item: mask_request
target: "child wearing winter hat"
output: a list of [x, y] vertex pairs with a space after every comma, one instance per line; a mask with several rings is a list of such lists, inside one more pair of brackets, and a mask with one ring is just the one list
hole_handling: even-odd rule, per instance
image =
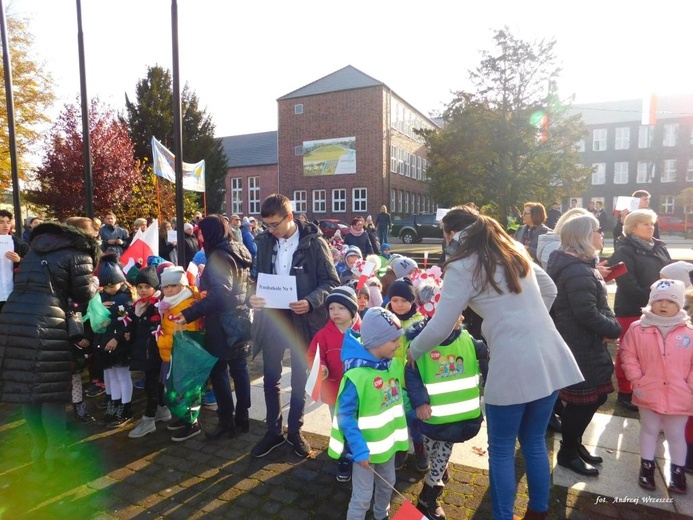
[[[189, 285], [189, 281], [183, 266], [166, 267], [161, 273], [161, 288], [163, 297], [158, 307], [161, 323], [161, 327], [156, 331], [158, 349], [162, 360], [162, 373], [167, 373], [170, 365], [171, 353], [173, 345], [173, 334], [181, 328], [174, 320], [175, 316], [192, 305], [200, 297], [196, 288]], [[175, 433], [170, 438], [175, 442], [181, 442], [198, 435], [201, 431], [198, 421], [190, 411], [183, 417], [178, 417], [170, 421], [167, 428]], [[202, 329], [198, 319], [182, 326], [182, 330], [195, 331]]]
[[644, 308], [641, 319], [631, 324], [622, 341], [621, 350], [623, 368], [628, 379], [633, 385], [633, 403], [639, 407], [641, 424], [640, 435], [641, 464], [638, 482], [641, 487], [650, 490], [655, 489], [654, 473], [655, 469], [654, 458], [659, 432], [663, 429], [671, 457], [669, 491], [681, 494], [686, 493], [685, 467], [687, 455], [687, 446], [685, 436], [686, 421], [693, 413], [693, 326], [683, 308], [685, 286], [680, 280], [660, 279], [652, 284], [648, 305]]
[[338, 269], [338, 274], [340, 277], [340, 282], [343, 284], [347, 282], [354, 277], [352, 270], [357, 261], [362, 259], [362, 254], [359, 248], [355, 246], [349, 246], [347, 250], [343, 253], [344, 260], [340, 273]]
[[[411, 281], [406, 277], [393, 282], [389, 289], [389, 301], [385, 307], [394, 313], [400, 321], [404, 330], [423, 320], [424, 316], [419, 312], [416, 304], [417, 298], [417, 292]], [[414, 445], [415, 461], [416, 469], [421, 472], [429, 471], [429, 463], [426, 454], [422, 435], [416, 417], [409, 415], [407, 419], [410, 434]], [[405, 366], [407, 362], [406, 353], [408, 342], [403, 335], [394, 356]], [[395, 463], [397, 470], [403, 468], [407, 459], [408, 451], [398, 452]]]
[[[322, 375], [321, 400], [328, 405], [332, 418], [334, 418], [334, 410], [338, 391], [343, 375], [343, 365], [341, 359], [342, 346], [346, 331], [351, 328], [356, 331], [360, 331], [361, 319], [357, 312], [358, 306], [356, 292], [349, 286], [340, 286], [333, 289], [326, 299], [325, 304], [328, 310], [329, 316], [327, 324], [313, 337], [306, 355], [309, 368], [313, 364], [317, 351], [319, 351]], [[351, 478], [351, 462], [344, 456], [338, 462], [337, 480], [341, 482], [348, 482]]]
[[126, 335], [132, 345], [132, 357], [130, 365], [130, 371], [144, 371], [144, 389], [146, 396], [146, 407], [142, 419], [128, 435], [131, 438], [139, 438], [156, 431], [155, 422], [160, 421], [170, 421], [171, 413], [164, 404], [161, 371], [161, 360], [154, 332], [160, 325], [161, 319], [156, 305], [159, 301], [161, 294], [159, 290], [160, 283], [154, 264], [139, 271], [134, 281], [137, 294], [137, 299], [128, 309], [129, 322]]
[[347, 514], [348, 519], [364, 519], [373, 499], [373, 517], [377, 519], [388, 518], [392, 488], [396, 481], [394, 462], [396, 450], [407, 450], [408, 442], [405, 416], [406, 394], [403, 390], [404, 366], [393, 356], [403, 333], [399, 320], [390, 312], [382, 308], [372, 308], [367, 311], [362, 323], [360, 335], [352, 330], [347, 330], [341, 354], [345, 372], [340, 386], [328, 448], [328, 455], [336, 460], [346, 455], [353, 461], [352, 492]]
[[358, 311], [359, 316], [362, 318], [364, 317], [366, 311], [370, 308], [369, 304], [370, 300], [370, 292], [368, 287], [364, 285], [357, 293]]
[[389, 287], [397, 279], [405, 277], [410, 277], [418, 267], [418, 264], [413, 259], [402, 256], [396, 256], [393, 254], [390, 260], [389, 265], [385, 273], [381, 278], [383, 296], [387, 297], [389, 293]]
[[100, 294], [102, 301], [110, 310], [110, 318], [103, 332], [94, 334], [92, 342], [94, 347], [95, 365], [103, 369], [106, 398], [106, 411], [100, 423], [110, 428], [117, 428], [130, 422], [132, 418], [131, 404], [133, 391], [133, 385], [129, 369], [131, 351], [129, 342], [125, 338], [127, 309], [132, 303], [132, 293], [115, 253], [107, 253], [102, 256], [98, 270], [98, 277], [101, 290]]

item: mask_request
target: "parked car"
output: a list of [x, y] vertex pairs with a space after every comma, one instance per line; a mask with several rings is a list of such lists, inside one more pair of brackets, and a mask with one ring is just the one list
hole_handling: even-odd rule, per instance
[[403, 243], [408, 244], [421, 242], [423, 238], [443, 238], [443, 231], [440, 226], [435, 213], [422, 213], [408, 216], [402, 219], [394, 219], [390, 235], [399, 237]]
[[686, 224], [683, 219], [679, 217], [663, 215], [664, 216], [658, 216], [657, 222], [660, 232], [665, 233], [679, 232], [680, 233], [693, 231], [693, 219], [689, 220]]
[[344, 222], [337, 219], [319, 219], [320, 230], [326, 238], [332, 238], [336, 230], [339, 230], [343, 237], [349, 230], [349, 225]]

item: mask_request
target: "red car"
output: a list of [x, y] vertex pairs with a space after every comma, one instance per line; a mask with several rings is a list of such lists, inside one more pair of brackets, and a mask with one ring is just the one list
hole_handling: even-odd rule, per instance
[[341, 234], [343, 237], [349, 231], [349, 226], [344, 222], [337, 219], [319, 219], [320, 229], [325, 237], [329, 239], [333, 237], [335, 231], [339, 229]]
[[684, 224], [686, 231], [693, 231], [693, 218], [689, 219], [686, 224], [682, 218], [674, 216], [658, 216], [657, 222], [660, 232], [665, 233], [670, 233], [675, 232], [680, 233], [684, 233]]

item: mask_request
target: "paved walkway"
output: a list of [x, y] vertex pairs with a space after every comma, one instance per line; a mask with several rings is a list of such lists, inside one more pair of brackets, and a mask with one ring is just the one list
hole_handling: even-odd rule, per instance
[[[302, 520], [344, 518], [350, 494], [350, 485], [335, 482], [335, 462], [326, 455], [329, 414], [325, 406], [308, 405], [305, 431], [315, 451], [305, 461], [296, 457], [286, 444], [262, 459], [253, 459], [247, 452], [264, 435], [262, 384], [257, 379], [253, 383], [253, 418], [250, 432], [232, 440], [206, 441], [202, 435], [183, 443], [173, 443], [163, 423], [159, 423], [157, 432], [140, 439], [128, 439], [131, 424], [120, 430], [106, 430], [97, 426], [80, 426], [73, 429], [73, 442], [85, 455], [44, 483], [33, 479], [26, 428], [18, 407], [0, 405], [0, 519], [88, 519], [217, 518]], [[673, 502], [645, 505], [644, 495], [635, 483], [637, 472], [637, 421], [601, 415], [590, 429], [588, 442], [606, 459], [601, 476], [588, 482], [581, 482], [561, 468], [554, 468], [550, 518], [579, 520], [596, 518], [681, 520], [693, 513], [690, 497], [676, 497]], [[483, 430], [477, 438], [456, 447], [451, 471], [451, 479], [443, 495], [444, 506], [450, 520], [491, 519], [485, 434]], [[408, 467], [398, 474], [397, 490], [414, 503], [421, 488], [421, 475]], [[528, 501], [522, 457], [515, 459], [519, 477], [516, 513], [522, 513]], [[216, 420], [214, 413], [204, 409], [201, 416], [203, 428], [210, 428]], [[659, 491], [650, 494], [656, 498], [668, 498], [660, 476]], [[143, 410], [143, 392], [136, 390], [136, 410]], [[393, 499], [392, 517], [403, 500], [396, 495]], [[548, 449], [555, 451], [557, 440], [547, 435]], [[663, 465], [665, 454], [661, 453], [657, 464]], [[628, 500], [617, 504], [612, 497]]]

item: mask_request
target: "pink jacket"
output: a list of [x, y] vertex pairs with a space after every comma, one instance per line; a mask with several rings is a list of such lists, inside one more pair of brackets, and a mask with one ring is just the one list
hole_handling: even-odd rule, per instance
[[628, 379], [633, 385], [633, 404], [667, 415], [693, 415], [693, 326], [689, 322], [681, 324], [671, 329], [665, 340], [656, 326], [642, 327], [639, 319], [631, 324], [621, 343], [622, 366]]

